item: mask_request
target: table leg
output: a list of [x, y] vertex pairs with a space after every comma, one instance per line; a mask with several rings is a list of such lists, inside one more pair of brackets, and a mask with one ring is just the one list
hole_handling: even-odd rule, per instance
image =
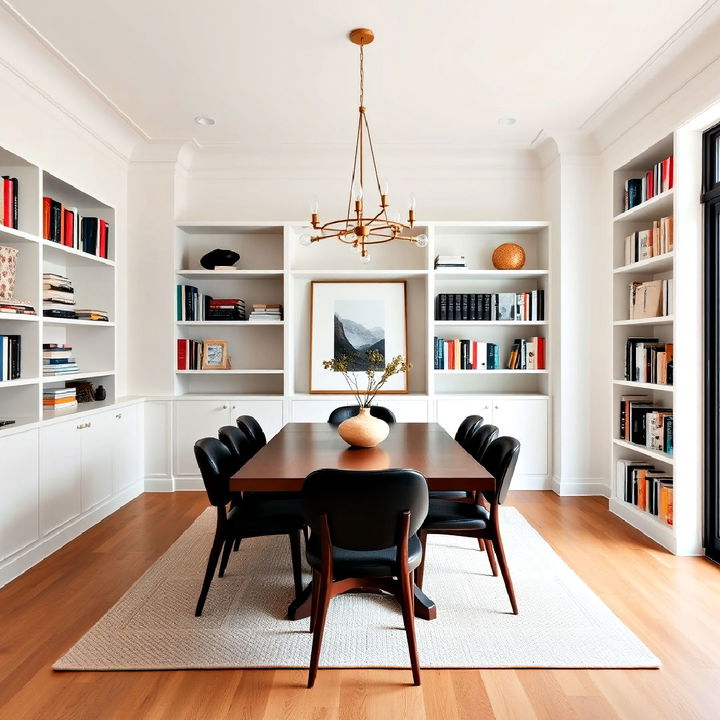
[[437, 615], [437, 608], [434, 602], [419, 588], [415, 585], [414, 594], [414, 613], [416, 617], [427, 620], [434, 620]]
[[312, 591], [313, 583], [311, 581], [296, 598], [292, 601], [288, 607], [287, 615], [290, 620], [297, 620], [310, 617], [312, 600]]

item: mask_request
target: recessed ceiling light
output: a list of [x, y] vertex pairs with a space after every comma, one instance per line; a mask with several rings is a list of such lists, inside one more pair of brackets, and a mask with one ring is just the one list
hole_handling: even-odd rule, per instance
[[205, 116], [195, 116], [195, 122], [200, 125], [207, 126], [211, 126], [215, 124], [215, 120], [213, 118]]
[[512, 125], [516, 123], [516, 118], [512, 117], [503, 117], [498, 119], [498, 123], [499, 125], [508, 126]]

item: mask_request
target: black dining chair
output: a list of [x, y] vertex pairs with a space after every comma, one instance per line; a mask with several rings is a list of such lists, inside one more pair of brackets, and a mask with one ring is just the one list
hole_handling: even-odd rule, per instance
[[482, 425], [484, 419], [481, 415], [471, 414], [466, 417], [461, 423], [458, 428], [455, 435], [455, 440], [464, 448], [467, 439], [477, 426]]
[[486, 424], [488, 425], [477, 425], [466, 440], [466, 450], [473, 456], [475, 460], [481, 464], [485, 453], [490, 444], [499, 435], [499, 431], [496, 425]]
[[[360, 406], [356, 405], [348, 405], [339, 407], [333, 410], [330, 415], [327, 422], [333, 425], [337, 425], [350, 418], [356, 416], [359, 412]], [[393, 412], [387, 408], [373, 405], [370, 409], [370, 414], [374, 417], [384, 420], [386, 423], [391, 424], [396, 422], [396, 418]]]
[[495, 478], [496, 487], [494, 491], [487, 491], [483, 493], [489, 504], [489, 510], [482, 505], [459, 502], [431, 501], [427, 517], [419, 532], [419, 536], [423, 549], [422, 561], [416, 572], [416, 582], [418, 587], [422, 587], [426, 557], [425, 553], [428, 534], [441, 534], [473, 537], [484, 541], [492, 571], [494, 576], [498, 575], [497, 564], [499, 565], [514, 614], [519, 614], [511, 578], [505, 556], [499, 524], [499, 510], [506, 498], [519, 456], [520, 444], [517, 439], [506, 436], [496, 438], [490, 443], [482, 458], [482, 464]]
[[414, 627], [414, 590], [413, 573], [421, 561], [421, 546], [417, 533], [428, 511], [428, 489], [424, 476], [415, 470], [401, 469], [362, 471], [323, 469], [307, 475], [301, 494], [302, 507], [311, 530], [306, 556], [313, 571], [313, 589], [311, 619], [313, 642], [307, 687], [313, 687], [317, 673], [326, 618], [330, 601], [333, 597], [355, 589], [384, 590], [393, 594], [401, 605], [411, 664], [414, 684], [420, 685], [420, 674]]
[[253, 455], [267, 444], [266, 436], [259, 422], [252, 415], [241, 415], [236, 420], [237, 426], [245, 432], [251, 438], [253, 445]]
[[203, 438], [195, 443], [194, 451], [210, 503], [217, 508], [216, 528], [201, 591], [194, 615], [201, 616], [221, 551], [223, 555], [218, 577], [223, 577], [233, 543], [245, 538], [288, 534], [290, 540], [294, 582], [296, 595], [302, 593], [301, 556], [301, 534], [305, 521], [297, 501], [255, 499], [251, 501], [243, 497], [228, 508], [232, 499], [229, 487], [230, 478], [252, 454], [249, 441], [243, 446], [241, 441], [241, 457], [237, 457], [217, 438]]

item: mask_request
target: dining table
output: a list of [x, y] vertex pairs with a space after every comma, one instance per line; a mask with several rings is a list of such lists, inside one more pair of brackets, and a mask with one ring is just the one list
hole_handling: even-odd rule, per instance
[[[300, 492], [306, 476], [313, 471], [324, 468], [334, 468], [346, 470], [380, 470], [394, 468], [412, 468], [423, 474], [427, 481], [429, 491], [463, 490], [473, 492], [491, 491], [495, 489], [495, 478], [467, 452], [440, 424], [432, 422], [392, 423], [387, 438], [374, 448], [349, 447], [339, 435], [337, 427], [328, 423], [288, 423], [230, 478], [230, 490], [236, 492]], [[289, 604], [288, 617], [293, 620], [308, 617], [310, 612], [312, 589], [312, 582]], [[414, 607], [416, 617], [431, 620], [437, 616], [436, 604], [416, 585]]]

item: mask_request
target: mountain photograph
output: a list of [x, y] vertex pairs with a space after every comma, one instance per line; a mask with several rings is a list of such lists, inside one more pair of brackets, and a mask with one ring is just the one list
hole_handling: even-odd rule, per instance
[[335, 302], [334, 323], [334, 355], [337, 359], [345, 354], [351, 361], [349, 369], [353, 371], [365, 371], [368, 367], [366, 356], [366, 351], [377, 350], [385, 357], [384, 303], [380, 301], [357, 301], [339, 300]]

